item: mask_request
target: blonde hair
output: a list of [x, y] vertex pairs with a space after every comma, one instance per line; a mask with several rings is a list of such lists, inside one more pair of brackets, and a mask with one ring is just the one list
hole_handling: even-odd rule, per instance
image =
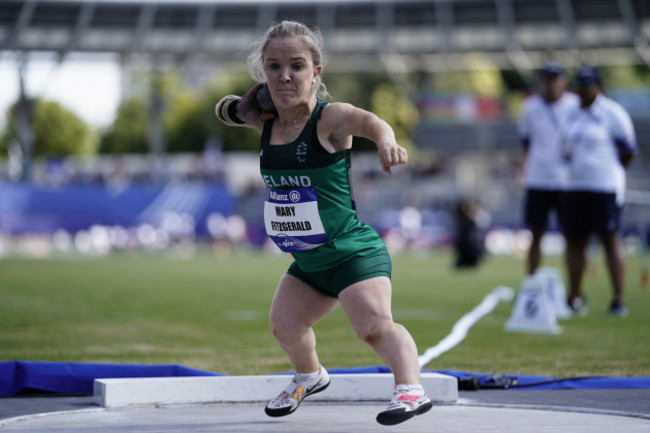
[[[315, 27], [311, 29], [299, 22], [285, 20], [279, 23], [275, 23], [268, 28], [262, 37], [257, 40], [253, 45], [247, 59], [249, 74], [254, 81], [261, 83], [266, 81], [266, 75], [264, 71], [264, 52], [269, 42], [274, 39], [285, 37], [297, 37], [308, 47], [312, 54], [312, 59], [314, 67], [320, 66], [324, 67], [326, 62], [324, 50], [324, 41], [321, 33], [319, 29]], [[316, 79], [314, 91], [318, 97], [329, 97], [326, 87], [319, 74]]]

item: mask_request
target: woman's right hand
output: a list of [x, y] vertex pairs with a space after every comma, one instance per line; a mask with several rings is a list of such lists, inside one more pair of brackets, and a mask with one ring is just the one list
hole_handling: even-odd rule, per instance
[[263, 122], [268, 119], [273, 117], [274, 114], [263, 112], [258, 105], [256, 97], [257, 91], [265, 84], [259, 83], [250, 88], [246, 94], [242, 96], [240, 100], [237, 104], [236, 111], [237, 116], [243, 121], [247, 123], [256, 123], [261, 121]]

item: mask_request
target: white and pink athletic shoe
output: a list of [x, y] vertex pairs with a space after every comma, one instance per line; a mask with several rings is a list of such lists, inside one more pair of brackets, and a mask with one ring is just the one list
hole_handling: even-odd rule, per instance
[[275, 417], [288, 415], [294, 412], [298, 407], [303, 399], [308, 396], [323, 391], [329, 386], [330, 382], [329, 376], [326, 370], [321, 366], [317, 376], [313, 378], [305, 378], [300, 373], [296, 373], [285, 389], [276, 397], [269, 402], [265, 408], [265, 412], [268, 416]]
[[377, 422], [383, 425], [393, 425], [401, 423], [408, 420], [416, 415], [420, 415], [428, 411], [432, 408], [433, 404], [426, 394], [421, 386], [396, 385], [394, 388], [393, 396], [386, 410], [379, 413], [377, 417]]

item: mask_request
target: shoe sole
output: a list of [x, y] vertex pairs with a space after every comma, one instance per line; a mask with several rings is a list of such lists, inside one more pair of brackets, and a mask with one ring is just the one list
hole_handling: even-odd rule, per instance
[[423, 414], [429, 411], [433, 406], [433, 402], [429, 402], [421, 404], [417, 409], [411, 411], [390, 411], [382, 412], [378, 415], [376, 419], [378, 423], [382, 424], [387, 426], [394, 425], [404, 422], [414, 417], [414, 416]]
[[405, 410], [401, 411], [391, 411], [381, 412], [377, 417], [377, 422], [382, 425], [393, 425], [401, 423], [410, 419], [417, 415], [421, 415], [426, 412], [427, 412], [433, 407], [433, 403], [429, 401], [429, 402], [421, 404], [418, 408], [409, 412]]
[[265, 412], [268, 416], [273, 417], [279, 417], [288, 415], [294, 412], [299, 406], [302, 401], [307, 397], [318, 393], [323, 391], [329, 387], [331, 380], [321, 387], [304, 395], [302, 399], [298, 403], [295, 407], [291, 408], [271, 409], [265, 406]]

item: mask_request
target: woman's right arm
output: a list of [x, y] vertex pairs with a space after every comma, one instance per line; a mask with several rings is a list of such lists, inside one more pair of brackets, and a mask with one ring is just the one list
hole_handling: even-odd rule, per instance
[[221, 99], [215, 106], [215, 114], [220, 121], [229, 126], [236, 126], [252, 128], [261, 133], [263, 128], [264, 121], [273, 116], [271, 114], [262, 112], [258, 106], [256, 99], [256, 93], [263, 84], [255, 84], [244, 96], [228, 95]]

